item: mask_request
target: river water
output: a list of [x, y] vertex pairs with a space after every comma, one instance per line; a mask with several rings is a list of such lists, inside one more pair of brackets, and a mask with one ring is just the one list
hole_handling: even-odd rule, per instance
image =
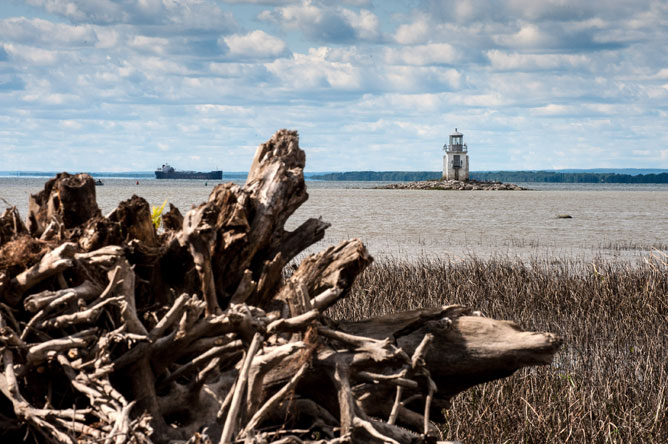
[[[357, 237], [363, 240], [374, 257], [413, 260], [426, 257], [455, 260], [472, 255], [479, 257], [504, 256], [525, 258], [536, 257], [554, 257], [590, 260], [594, 258], [642, 260], [655, 249], [666, 251], [668, 247], [668, 185], [578, 184], [520, 184], [533, 189], [529, 191], [424, 191], [372, 189], [378, 182], [329, 182], [307, 181], [310, 198], [289, 220], [287, 228], [291, 230], [309, 217], [321, 217], [332, 224], [324, 240], [309, 250], [317, 251], [342, 240]], [[98, 202], [104, 214], [114, 209], [119, 202], [136, 194], [143, 197], [152, 205], [159, 205], [167, 199], [184, 213], [194, 205], [205, 201], [214, 184], [210, 182], [182, 180], [172, 181], [121, 179], [104, 178], [105, 185], [96, 188]], [[22, 217], [27, 216], [28, 196], [43, 188], [45, 178], [0, 177], [0, 198], [17, 207]], [[557, 218], [567, 213], [571, 219]]]

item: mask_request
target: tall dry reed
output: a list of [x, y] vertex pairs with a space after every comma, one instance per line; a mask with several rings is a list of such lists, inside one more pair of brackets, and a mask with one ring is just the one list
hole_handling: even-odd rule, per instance
[[475, 443], [668, 443], [668, 267], [665, 255], [657, 252], [642, 264], [537, 259], [527, 262], [505, 258], [482, 259], [470, 258], [457, 263], [428, 259], [417, 263], [386, 261], [374, 264], [358, 280], [349, 298], [332, 312], [338, 318], [355, 319], [401, 310], [448, 304], [464, 304], [495, 318], [515, 320], [525, 329], [555, 332], [565, 338], [565, 344], [551, 366], [525, 369], [506, 379], [478, 386], [457, 396], [442, 427], [445, 438]]

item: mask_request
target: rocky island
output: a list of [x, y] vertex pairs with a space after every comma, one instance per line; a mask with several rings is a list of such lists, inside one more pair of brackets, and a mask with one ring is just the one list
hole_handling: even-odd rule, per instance
[[479, 181], [473, 180], [461, 181], [452, 179], [448, 180], [443, 180], [434, 180], [394, 183], [382, 186], [376, 187], [378, 189], [399, 189], [422, 190], [489, 190], [493, 191], [502, 190], [526, 190], [528, 189], [514, 184], [495, 182]]
[[514, 184], [505, 184], [500, 182], [484, 181], [478, 181], [470, 179], [469, 172], [469, 162], [468, 145], [464, 143], [463, 134], [456, 129], [449, 137], [449, 142], [442, 147], [445, 154], [443, 157], [443, 171], [441, 179], [394, 183], [375, 188], [390, 189], [431, 190], [521, 190], [527, 189]]

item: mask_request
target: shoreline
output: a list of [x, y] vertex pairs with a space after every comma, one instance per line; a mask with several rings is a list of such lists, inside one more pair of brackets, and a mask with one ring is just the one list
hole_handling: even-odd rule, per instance
[[397, 183], [376, 187], [374, 189], [392, 189], [425, 190], [440, 190], [463, 191], [518, 191], [530, 189], [514, 184], [495, 182], [487, 182], [472, 180], [468, 181], [448, 180], [430, 180], [428, 181], [421, 181]]

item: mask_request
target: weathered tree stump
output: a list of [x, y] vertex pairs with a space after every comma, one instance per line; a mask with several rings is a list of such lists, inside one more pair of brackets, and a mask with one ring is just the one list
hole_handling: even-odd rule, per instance
[[335, 322], [323, 313], [347, 294], [355, 279], [373, 260], [361, 242], [355, 238], [308, 257], [289, 274], [284, 269], [299, 253], [323, 238], [328, 223], [312, 218], [290, 233], [284, 223], [308, 197], [303, 177], [305, 157], [294, 131], [281, 130], [258, 149], [245, 186], [217, 185], [206, 202], [182, 215], [173, 205], [163, 218], [164, 232], [155, 232], [146, 201], [134, 195], [106, 217], [102, 217], [95, 201], [95, 189], [90, 176], [61, 174], [46, 183], [44, 190], [31, 197], [27, 229], [13, 208], [0, 217], [0, 434], [13, 442], [27, 436], [31, 441], [52, 443], [283, 442], [380, 442], [403, 443], [436, 442], [439, 430], [431, 423], [456, 393], [478, 384], [509, 375], [523, 366], [549, 363], [562, 342], [552, 334], [523, 332], [515, 323], [471, 316], [468, 307], [452, 306], [394, 314], [358, 322]]

